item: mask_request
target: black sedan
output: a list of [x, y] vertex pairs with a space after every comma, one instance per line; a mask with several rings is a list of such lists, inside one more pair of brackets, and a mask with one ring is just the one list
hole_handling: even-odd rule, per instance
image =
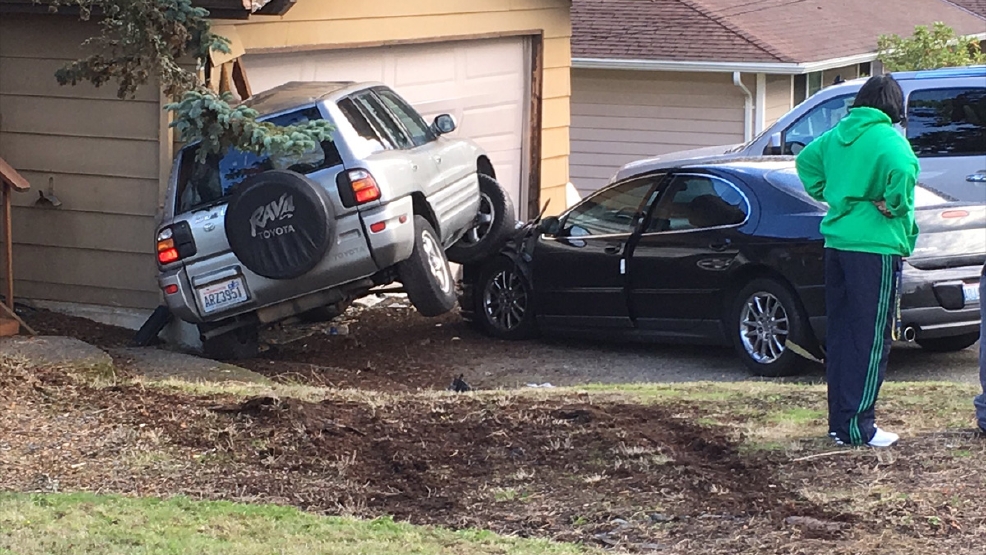
[[[464, 316], [492, 336], [510, 339], [530, 338], [539, 332], [593, 338], [616, 338], [732, 345], [752, 372], [766, 377], [796, 374], [808, 360], [803, 356], [824, 357], [825, 324], [823, 242], [818, 229], [826, 208], [806, 195], [791, 160], [731, 160], [696, 163], [630, 176], [595, 193], [561, 215], [523, 225], [497, 257], [464, 269], [460, 304]], [[969, 348], [979, 337], [978, 277], [986, 257], [986, 205], [961, 204], [923, 186], [916, 193], [917, 219], [922, 232], [914, 255], [905, 260], [901, 304], [903, 338], [935, 352]]]

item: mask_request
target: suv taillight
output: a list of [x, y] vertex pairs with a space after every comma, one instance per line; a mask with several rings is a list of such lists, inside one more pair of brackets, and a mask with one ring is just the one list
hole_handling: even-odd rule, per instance
[[194, 255], [197, 251], [190, 227], [187, 222], [180, 222], [160, 230], [157, 239], [157, 261], [163, 266]]
[[360, 169], [348, 171], [348, 175], [356, 204], [363, 204], [381, 199], [381, 192], [374, 178], [368, 171]]

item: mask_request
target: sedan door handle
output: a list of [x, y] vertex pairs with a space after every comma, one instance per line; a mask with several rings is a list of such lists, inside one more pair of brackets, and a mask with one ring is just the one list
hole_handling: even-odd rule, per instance
[[986, 183], [986, 171], [980, 172], [966, 176], [966, 181], [976, 183]]
[[724, 240], [712, 242], [709, 246], [711, 250], [719, 252], [725, 251], [731, 244], [731, 240], [727, 239], [722, 239]]
[[622, 245], [612, 245], [604, 247], [604, 253], [612, 255], [619, 255], [622, 251]]
[[412, 171], [417, 171], [418, 169], [418, 165], [416, 164], [411, 164], [411, 167]]

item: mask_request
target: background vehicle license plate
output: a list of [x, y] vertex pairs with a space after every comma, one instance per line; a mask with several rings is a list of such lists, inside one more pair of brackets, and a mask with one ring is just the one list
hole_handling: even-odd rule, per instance
[[981, 301], [979, 291], [979, 283], [963, 283], [963, 294], [965, 303], [967, 304]]
[[214, 284], [198, 289], [199, 300], [204, 312], [209, 313], [231, 306], [239, 304], [248, 300], [248, 298], [244, 290], [242, 278], [236, 278], [229, 280]]

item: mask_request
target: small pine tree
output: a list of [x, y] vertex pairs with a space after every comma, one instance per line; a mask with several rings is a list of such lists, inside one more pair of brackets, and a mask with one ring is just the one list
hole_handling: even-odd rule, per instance
[[878, 57], [887, 71], [908, 71], [972, 65], [986, 63], [986, 56], [982, 51], [979, 41], [975, 38], [958, 36], [952, 28], [941, 22], [936, 22], [930, 30], [927, 26], [916, 26], [913, 36], [909, 38], [903, 38], [896, 34], [880, 36], [878, 40]]

